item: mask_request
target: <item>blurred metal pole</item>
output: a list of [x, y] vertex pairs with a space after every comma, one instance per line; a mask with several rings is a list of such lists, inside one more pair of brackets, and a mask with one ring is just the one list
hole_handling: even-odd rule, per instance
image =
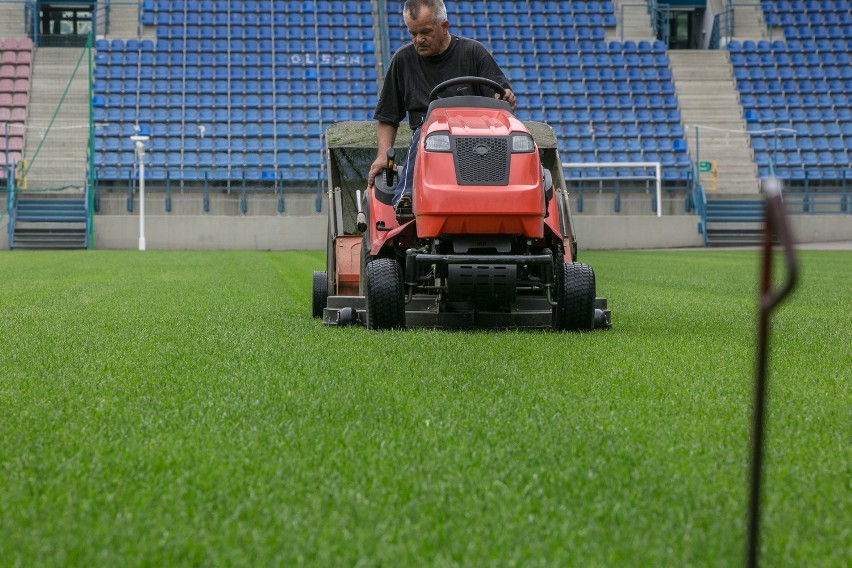
[[[758, 566], [760, 509], [766, 393], [769, 334], [769, 315], [774, 309], [793, 289], [797, 280], [798, 266], [791, 234], [788, 227], [783, 201], [780, 181], [776, 178], [768, 178], [762, 182], [763, 192], [766, 198], [765, 225], [759, 304], [758, 346], [757, 357], [753, 424], [750, 491], [746, 562], [746, 566], [752, 568]], [[776, 239], [780, 242], [785, 257], [786, 281], [778, 290], [772, 290], [773, 247]]]

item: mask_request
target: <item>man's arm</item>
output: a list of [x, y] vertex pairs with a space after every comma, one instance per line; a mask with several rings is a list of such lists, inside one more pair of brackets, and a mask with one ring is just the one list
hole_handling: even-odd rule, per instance
[[371, 166], [368, 175], [368, 187], [373, 187], [375, 177], [381, 169], [387, 167], [387, 150], [392, 147], [395, 141], [398, 129], [397, 125], [378, 121], [377, 126], [378, 153], [376, 159]]

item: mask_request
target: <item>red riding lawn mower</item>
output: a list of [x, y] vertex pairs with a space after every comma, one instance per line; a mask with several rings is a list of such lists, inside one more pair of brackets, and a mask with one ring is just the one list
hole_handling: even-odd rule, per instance
[[398, 176], [393, 167], [396, 156], [405, 151], [411, 133], [400, 127], [395, 147], [388, 151], [388, 167], [377, 176], [373, 190], [365, 192], [366, 174], [375, 156], [375, 128], [374, 122], [353, 122], [333, 124], [327, 132], [329, 175], [329, 225], [326, 270], [313, 273], [313, 315], [329, 325], [364, 324], [369, 329], [420, 327], [449, 328], [549, 328], [568, 331], [587, 331], [611, 328], [611, 315], [605, 298], [596, 298], [595, 274], [590, 266], [577, 262], [577, 244], [553, 129], [544, 124], [517, 120], [506, 101], [481, 96], [436, 97], [445, 88], [462, 83], [484, 85], [503, 95], [504, 89], [493, 81], [476, 77], [463, 77], [439, 84], [432, 92], [420, 140], [414, 175], [411, 209], [394, 210], [392, 203]]

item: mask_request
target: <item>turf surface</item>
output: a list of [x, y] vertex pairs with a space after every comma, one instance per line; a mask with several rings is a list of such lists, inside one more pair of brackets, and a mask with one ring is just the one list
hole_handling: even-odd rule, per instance
[[[615, 330], [581, 335], [538, 332], [371, 332], [358, 328], [325, 328], [310, 316], [310, 271], [324, 266], [321, 253], [103, 251], [74, 253], [0, 253], [0, 565], [325, 565], [720, 566], [741, 564], [744, 554], [747, 465], [754, 347], [757, 256], [754, 252], [600, 252], [581, 255], [596, 270], [599, 294], [610, 297]], [[852, 330], [852, 253], [804, 251], [802, 285], [773, 321], [762, 558], [767, 566], [846, 566], [852, 556], [852, 397], [850, 393]]]

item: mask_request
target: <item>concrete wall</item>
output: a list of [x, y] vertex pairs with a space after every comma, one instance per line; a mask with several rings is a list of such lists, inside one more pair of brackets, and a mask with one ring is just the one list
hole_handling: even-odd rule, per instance
[[[324, 214], [263, 216], [185, 215], [146, 215], [146, 244], [148, 249], [241, 249], [264, 250], [320, 250], [325, 248], [327, 220]], [[703, 247], [703, 236], [697, 231], [698, 217], [691, 215], [662, 216], [578, 215], [573, 217], [580, 250]], [[852, 241], [852, 215], [792, 215], [790, 220], [793, 233], [797, 241], [802, 243]], [[95, 217], [95, 249], [134, 249], [138, 247], [139, 225], [137, 215], [100, 215]]]
[[[325, 249], [326, 217], [321, 215], [301, 216], [280, 215], [276, 216], [172, 215], [145, 215], [146, 248], [150, 250], [213, 249], [290, 250]], [[95, 249], [138, 249], [139, 235], [139, 218], [135, 215], [107, 215], [95, 217], [94, 239]]]
[[[209, 213], [203, 211], [203, 194], [197, 191], [182, 193], [176, 190], [171, 196], [171, 212], [166, 212], [166, 195], [161, 191], [146, 196], [145, 234], [146, 248], [163, 250], [206, 249], [298, 250], [324, 248], [327, 204], [322, 204], [323, 213], [316, 213], [316, 194], [289, 194], [284, 197], [284, 213], [278, 213], [278, 199], [273, 195], [249, 195], [246, 214], [240, 212], [240, 195], [238, 191], [224, 192], [210, 191]], [[139, 210], [138, 195], [134, 196], [132, 213], [127, 212], [127, 193], [123, 191], [101, 193], [100, 212], [94, 216], [94, 243], [96, 249], [138, 249], [139, 235]]]
[[575, 216], [574, 220], [579, 250], [666, 248], [703, 246], [703, 236], [697, 231], [698, 217], [689, 215], [663, 217], [649, 216]]
[[805, 243], [812, 243], [835, 242], [841, 241], [852, 242], [852, 214], [829, 214], [825, 215], [788, 215], [791, 231], [796, 242]]
[[[145, 215], [146, 249], [200, 249], [319, 250], [325, 248], [327, 221], [324, 215], [293, 216], [289, 215], [273, 216], [167, 215]], [[619, 248], [654, 248], [703, 246], [702, 236], [697, 232], [697, 218], [692, 216], [663, 217], [647, 216], [577, 216], [575, 222], [580, 248], [585, 250]], [[100, 215], [95, 217], [95, 249], [133, 249], [138, 247], [139, 223], [137, 215]]]

